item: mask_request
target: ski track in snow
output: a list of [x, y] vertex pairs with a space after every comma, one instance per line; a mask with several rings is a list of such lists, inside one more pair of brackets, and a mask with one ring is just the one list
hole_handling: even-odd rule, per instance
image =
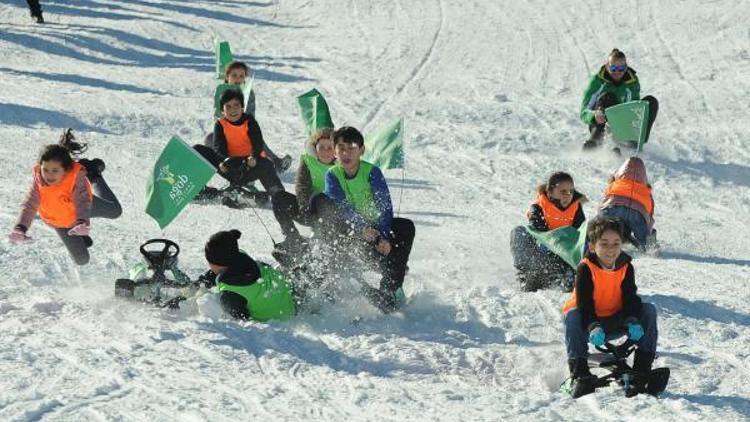
[[[459, 3], [440, 0], [382, 2], [285, 0], [277, 2], [100, 0], [96, 2], [43, 2], [48, 25], [30, 24], [22, 2], [0, 1], [0, 126], [5, 182], [0, 187], [0, 225], [9, 232], [30, 179], [30, 167], [40, 147], [71, 126], [91, 146], [88, 156], [107, 160], [106, 179], [125, 207], [121, 219], [93, 221], [93, 263], [76, 269], [53, 231], [37, 220], [29, 232], [35, 243], [16, 247], [0, 241], [0, 268], [6, 273], [0, 296], [0, 420], [232, 420], [259, 417], [288, 420], [746, 420], [750, 415], [750, 371], [749, 250], [750, 154], [747, 149], [750, 7], [744, 2], [696, 0], [634, 3], [625, 14], [619, 4], [586, 0], [560, 3], [471, 0]], [[334, 122], [372, 130], [401, 115], [405, 118], [407, 172], [386, 171], [402, 216], [415, 220], [417, 234], [405, 287], [411, 302], [402, 312], [385, 317], [356, 297], [286, 323], [242, 323], [220, 316], [216, 300], [204, 295], [175, 313], [114, 300], [112, 283], [139, 259], [137, 246], [146, 239], [164, 236], [181, 244], [180, 267], [194, 277], [204, 271], [202, 244], [217, 229], [241, 228], [241, 244], [257, 258], [270, 261], [271, 243], [252, 211], [191, 205], [163, 232], [142, 212], [146, 175], [165, 142], [176, 133], [189, 143], [199, 143], [210, 126], [214, 35], [229, 40], [236, 57], [249, 63], [256, 76], [257, 118], [273, 150], [298, 156], [304, 141], [294, 97], [316, 86], [327, 97]], [[659, 309], [659, 366], [670, 366], [673, 375], [664, 396], [627, 398], [615, 387], [575, 401], [556, 391], [567, 375], [561, 306], [567, 295], [554, 291], [519, 293], [507, 244], [510, 230], [521, 223], [537, 186], [552, 170], [567, 169], [590, 200], [583, 208], [591, 217], [609, 175], [621, 162], [606, 151], [585, 156], [578, 151], [587, 129], [578, 119], [579, 95], [612, 47], [624, 49], [642, 81], [642, 95], [653, 94], [660, 100], [659, 116], [643, 156], [654, 188], [661, 255], [634, 258], [640, 294]], [[277, 240], [281, 235], [268, 208], [258, 212]], [[290, 189], [293, 174], [281, 176]]]

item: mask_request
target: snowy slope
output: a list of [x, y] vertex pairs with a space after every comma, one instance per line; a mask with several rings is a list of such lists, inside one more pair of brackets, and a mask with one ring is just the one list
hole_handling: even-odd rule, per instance
[[[0, 420], [230, 420], [264, 416], [278, 420], [745, 420], [750, 417], [750, 318], [748, 284], [750, 280], [750, 154], [746, 147], [749, 133], [750, 5], [745, 1], [638, 1], [626, 4], [594, 1], [366, 1], [116, 0], [42, 1], [48, 25], [31, 24], [22, 1], [0, 0], [0, 150], [2, 170], [0, 228], [12, 229], [38, 148], [55, 140], [64, 127], [73, 127], [91, 146], [89, 155], [107, 159], [106, 177], [126, 208], [122, 219], [94, 221], [94, 258], [88, 267], [75, 269], [52, 230], [37, 222], [29, 233], [37, 239], [31, 247], [0, 244]], [[315, 86], [326, 95], [336, 123], [372, 129], [398, 116], [406, 117], [407, 170], [387, 172], [401, 215], [416, 221], [417, 235], [405, 288], [412, 301], [402, 314], [383, 316], [360, 301], [286, 323], [239, 323], [220, 316], [209, 297], [175, 314], [114, 300], [113, 283], [138, 258], [137, 246], [148, 238], [166, 236], [182, 244], [181, 267], [193, 276], [203, 271], [202, 244], [217, 229], [241, 228], [241, 245], [257, 257], [270, 260], [271, 242], [252, 212], [192, 205], [162, 233], [143, 211], [145, 178], [162, 146], [175, 133], [196, 144], [210, 127], [214, 36], [224, 37], [255, 72], [259, 122], [273, 149], [297, 156], [304, 141], [294, 97]], [[654, 186], [657, 227], [664, 252], [660, 258], [638, 256], [635, 264], [641, 294], [659, 309], [660, 364], [673, 369], [669, 390], [660, 398], [625, 399], [618, 390], [605, 391], [574, 401], [556, 392], [566, 373], [560, 308], [567, 295], [554, 291], [519, 293], [515, 284], [508, 246], [508, 231], [522, 222], [535, 185], [556, 169], [569, 170], [592, 201], [584, 209], [591, 216], [608, 175], [620, 162], [606, 153], [584, 156], [577, 151], [587, 132], [576, 116], [581, 93], [588, 78], [615, 45], [625, 51], [641, 77], [643, 92], [660, 98], [661, 110], [644, 157]], [[277, 238], [281, 236], [270, 211], [259, 212]], [[357, 314], [365, 317], [359, 325], [349, 323]], [[292, 173], [282, 179], [291, 187]]]

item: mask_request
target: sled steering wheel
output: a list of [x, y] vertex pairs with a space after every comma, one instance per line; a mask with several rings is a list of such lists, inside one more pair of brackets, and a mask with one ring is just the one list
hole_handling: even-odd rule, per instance
[[[180, 250], [179, 246], [173, 241], [166, 239], [151, 239], [142, 244], [139, 250], [148, 262], [151, 268], [158, 268], [165, 264], [165, 262], [173, 262], [179, 254]], [[147, 247], [151, 245], [162, 245], [161, 249], [153, 250], [148, 250]]]

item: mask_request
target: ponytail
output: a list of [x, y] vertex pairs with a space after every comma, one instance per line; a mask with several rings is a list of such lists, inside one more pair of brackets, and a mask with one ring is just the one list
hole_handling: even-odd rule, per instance
[[87, 150], [88, 147], [86, 143], [75, 142], [75, 137], [72, 132], [70, 128], [64, 131], [57, 144], [50, 144], [43, 147], [40, 153], [38, 163], [41, 164], [48, 161], [59, 161], [66, 171], [72, 169], [73, 165], [73, 158], [78, 156]]

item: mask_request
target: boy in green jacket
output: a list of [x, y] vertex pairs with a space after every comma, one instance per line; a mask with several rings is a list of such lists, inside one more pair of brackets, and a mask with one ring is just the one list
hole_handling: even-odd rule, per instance
[[239, 230], [219, 231], [211, 236], [205, 246], [205, 256], [212, 273], [216, 275], [215, 282], [220, 292], [220, 300], [223, 310], [232, 317], [245, 320], [250, 319], [263, 322], [270, 320], [288, 320], [295, 316], [298, 309], [293, 285], [279, 272], [264, 263], [258, 263], [245, 253], [239, 250], [238, 239], [242, 236]]

